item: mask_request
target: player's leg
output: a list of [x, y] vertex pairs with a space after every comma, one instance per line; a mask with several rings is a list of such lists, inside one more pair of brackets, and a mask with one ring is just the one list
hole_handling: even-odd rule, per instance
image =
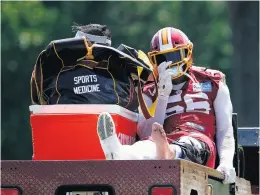
[[154, 140], [156, 147], [156, 159], [160, 160], [169, 159], [174, 159], [175, 157], [176, 151], [175, 153], [175, 148], [170, 145], [167, 139], [165, 131], [164, 132], [163, 126], [158, 123], [154, 123], [152, 126], [152, 135], [151, 135], [153, 140]]
[[205, 165], [208, 159], [210, 153], [208, 149], [206, 144], [200, 141], [199, 140], [189, 136], [184, 136], [170, 144], [168, 142], [165, 131], [164, 132], [163, 126], [157, 123], [154, 123], [152, 129], [152, 137], [155, 142], [156, 146], [156, 159], [161, 160], [169, 160], [179, 158], [188, 160], [197, 163], [204, 165]]
[[179, 158], [191, 161], [199, 164], [206, 165], [210, 155], [210, 151], [208, 147], [207, 148], [207, 144], [195, 138], [188, 136], [184, 136], [179, 139], [173, 142], [172, 144], [181, 148], [181, 151], [179, 155]]
[[155, 144], [154, 142], [149, 140], [139, 141], [132, 145], [122, 145], [119, 140], [116, 134], [115, 127], [113, 120], [110, 114], [106, 112], [102, 112], [99, 116], [97, 124], [97, 128], [98, 134], [100, 140], [101, 146], [105, 154], [107, 160], [138, 160], [151, 159], [155, 159], [156, 155], [156, 151]]

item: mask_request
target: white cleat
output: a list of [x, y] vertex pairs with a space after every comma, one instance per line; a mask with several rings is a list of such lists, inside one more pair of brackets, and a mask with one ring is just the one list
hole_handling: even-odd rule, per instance
[[97, 123], [97, 131], [101, 145], [102, 148], [104, 153], [107, 160], [116, 160], [117, 156], [116, 152], [117, 153], [121, 147], [122, 146], [116, 134], [115, 127], [115, 125], [112, 118], [110, 114], [106, 112], [104, 112], [99, 115]]

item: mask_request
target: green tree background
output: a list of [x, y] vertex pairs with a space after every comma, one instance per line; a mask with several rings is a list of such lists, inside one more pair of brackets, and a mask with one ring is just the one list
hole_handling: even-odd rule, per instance
[[82, 24], [96, 23], [105, 24], [112, 30], [112, 43], [115, 48], [122, 43], [144, 51], [148, 52], [151, 38], [159, 29], [168, 26], [173, 26], [182, 29], [194, 44], [194, 56], [196, 65], [209, 67], [223, 71], [227, 76], [227, 82], [230, 88], [234, 111], [239, 113], [239, 126], [259, 126], [259, 50], [258, 46], [259, 40], [259, 2], [219, 2], [215, 1], [209, 2], [191, 2], [183, 1], [146, 2], [142, 1], [136, 2], [70, 2], [66, 1], [62, 2], [39, 1], [27, 2], [7, 2], [1, 2], [1, 41], [2, 88], [1, 93], [2, 115], [1, 138], [2, 159], [32, 159], [32, 148], [31, 131], [29, 118], [30, 92], [30, 78], [34, 64], [38, 55], [47, 45], [51, 40], [73, 37], [74, 35], [71, 31], [71, 25], [75, 22]]

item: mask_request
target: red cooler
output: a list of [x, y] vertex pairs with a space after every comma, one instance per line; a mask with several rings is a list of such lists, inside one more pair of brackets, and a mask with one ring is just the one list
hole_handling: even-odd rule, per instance
[[30, 119], [32, 131], [33, 151], [33, 160], [80, 160], [101, 159], [105, 159], [105, 157], [100, 144], [97, 133], [97, 118], [101, 112], [109, 112], [112, 116], [114, 120], [117, 134], [122, 144], [126, 144], [130, 145], [134, 143], [137, 130], [137, 122], [138, 116], [137, 114], [117, 105], [31, 105], [30, 110], [31, 114]]

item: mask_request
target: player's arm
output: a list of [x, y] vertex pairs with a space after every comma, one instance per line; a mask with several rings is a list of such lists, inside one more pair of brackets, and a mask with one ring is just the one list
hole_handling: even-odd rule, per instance
[[[152, 131], [152, 125], [155, 121], [156, 122], [162, 125], [163, 125], [165, 117], [166, 109], [168, 101], [168, 97], [160, 96], [158, 98], [158, 102], [156, 108], [154, 117], [151, 118], [146, 120], [143, 115], [139, 106], [139, 115], [137, 128], [137, 132], [140, 139], [150, 136]], [[147, 106], [149, 107], [152, 105], [152, 101], [148, 96], [144, 94], [143, 96]]]
[[[139, 114], [138, 131], [138, 135], [141, 139], [145, 137], [150, 136], [152, 131], [152, 126], [154, 122], [156, 122], [162, 125], [164, 124], [164, 122], [166, 111], [169, 96], [172, 90], [172, 79], [171, 74], [172, 74], [170, 69], [167, 70], [168, 65], [172, 63], [170, 62], [164, 62], [159, 65], [158, 70], [159, 74], [158, 91], [158, 101], [157, 103], [154, 117], [147, 120], [146, 121], [139, 109]], [[147, 106], [150, 107], [152, 103], [151, 99], [147, 96], [145, 96], [144, 99], [146, 103]]]
[[219, 87], [216, 98], [214, 102], [214, 106], [216, 119], [216, 141], [217, 149], [220, 160], [220, 164], [218, 168], [217, 169], [225, 174], [225, 183], [230, 183], [234, 182], [235, 178], [235, 174], [233, 166], [233, 160], [235, 148], [233, 132], [232, 121], [232, 115], [233, 109], [229, 91], [228, 87], [224, 81], [220, 81]]

